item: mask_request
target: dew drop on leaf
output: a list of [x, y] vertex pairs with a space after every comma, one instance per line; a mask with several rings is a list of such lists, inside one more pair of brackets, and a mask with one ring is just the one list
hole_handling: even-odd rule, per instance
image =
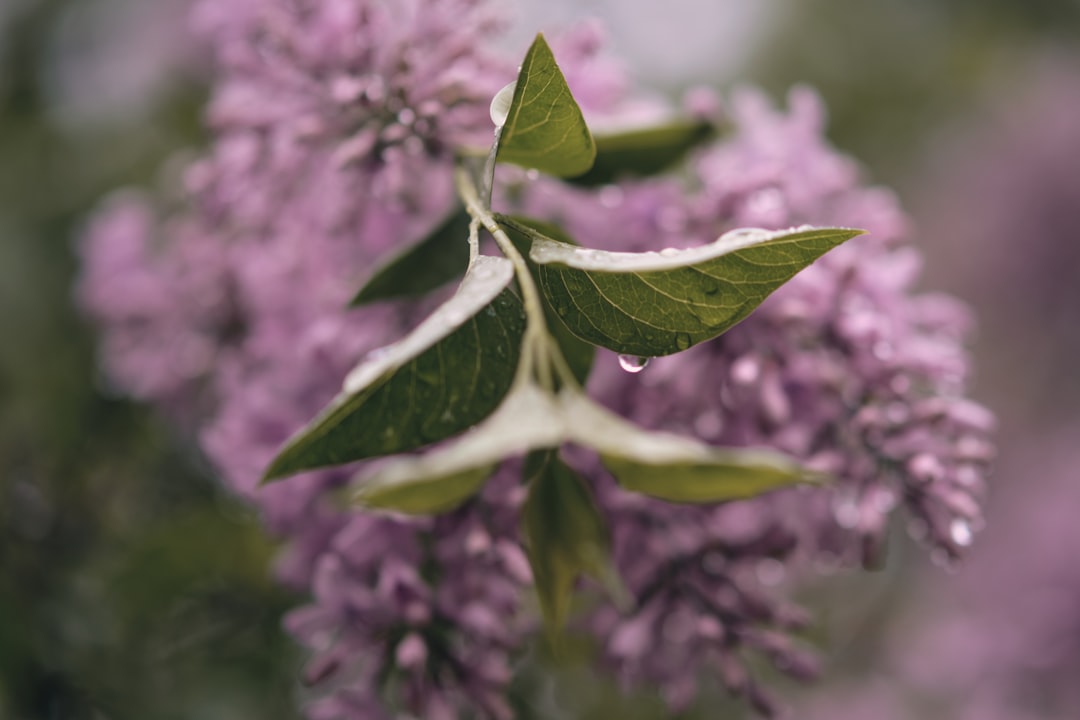
[[494, 97], [490, 105], [489, 110], [490, 116], [494, 124], [498, 127], [502, 127], [507, 120], [516, 85], [516, 80], [503, 87]]
[[678, 333], [675, 338], [676, 346], [681, 350], [685, 350], [689, 348], [691, 344], [691, 339], [689, 334], [685, 333]]
[[651, 358], [637, 355], [620, 354], [618, 358], [620, 366], [624, 371], [634, 374], [638, 373], [645, 369], [649, 363]]

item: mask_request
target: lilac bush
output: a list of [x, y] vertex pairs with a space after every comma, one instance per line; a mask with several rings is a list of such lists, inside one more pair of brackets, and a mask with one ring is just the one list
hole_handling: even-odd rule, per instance
[[[215, 51], [217, 78], [207, 116], [214, 144], [186, 170], [187, 209], [161, 218], [153, 198], [126, 192], [108, 201], [87, 229], [80, 300], [103, 329], [102, 360], [117, 389], [158, 405], [197, 436], [230, 487], [260, 507], [269, 532], [288, 541], [277, 570], [283, 581], [309, 592], [313, 600], [286, 617], [287, 629], [312, 653], [303, 681], [315, 689], [307, 710], [311, 718], [458, 717], [465, 709], [493, 719], [513, 716], [507, 693], [512, 663], [537, 629], [532, 568], [518, 528], [528, 489], [506, 468], [473, 499], [450, 513], [422, 518], [343, 507], [339, 495], [356, 468], [315, 470], [263, 487], [260, 478], [285, 441], [333, 398], [350, 368], [419, 322], [424, 303], [397, 301], [349, 311], [346, 304], [379, 261], [434, 227], [452, 208], [455, 152], [491, 142], [488, 102], [513, 76], [513, 63], [488, 49], [502, 22], [486, 4], [472, 0], [418, 0], [392, 4], [361, 0], [247, 0], [197, 6], [194, 25]], [[556, 222], [585, 247], [637, 251], [697, 247], [734, 228], [837, 224], [870, 230], [807, 268], [722, 338], [625, 373], [614, 356], [601, 352], [587, 388], [596, 399], [642, 426], [693, 435], [711, 445], [772, 447], [837, 480], [827, 487], [798, 487], [739, 502], [685, 506], [624, 491], [589, 454], [572, 453], [611, 529], [611, 554], [631, 602], [599, 601], [570, 621], [598, 639], [605, 661], [626, 685], [654, 684], [674, 709], [690, 705], [704, 670], [768, 715], [776, 703], [747, 669], [747, 653], [757, 653], [797, 679], [817, 675], [817, 658], [792, 635], [811, 619], [784, 594], [808, 562], [877, 563], [889, 513], [904, 505], [914, 528], [943, 563], [958, 557], [977, 531], [992, 416], [964, 396], [970, 366], [963, 345], [971, 323], [964, 307], [949, 297], [914, 292], [920, 254], [904, 241], [906, 223], [891, 193], [862, 185], [858, 166], [823, 141], [823, 110], [813, 93], [799, 89], [782, 112], [753, 90], [737, 94], [722, 114], [707, 93], [693, 93], [685, 112], [728, 127], [717, 140], [694, 150], [682, 173], [585, 188], [508, 169], [497, 177], [495, 206]], [[666, 109], [632, 90], [617, 64], [602, 53], [598, 28], [587, 25], [552, 43], [571, 89], [589, 121], [612, 129], [653, 120]]]

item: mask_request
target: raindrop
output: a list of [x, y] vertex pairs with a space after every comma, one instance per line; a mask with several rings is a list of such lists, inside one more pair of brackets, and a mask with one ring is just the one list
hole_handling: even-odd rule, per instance
[[691, 344], [691, 339], [689, 334], [685, 333], [678, 333], [675, 339], [676, 345], [679, 350], [685, 350], [689, 348]]
[[645, 369], [650, 362], [651, 358], [643, 356], [623, 354], [619, 354], [618, 358], [620, 366], [624, 371], [634, 374], [638, 373]]
[[967, 520], [960, 518], [956, 518], [951, 522], [949, 533], [950, 537], [955, 544], [960, 547], [967, 547], [971, 545], [973, 541], [973, 533], [971, 525]]
[[516, 85], [516, 81], [510, 83], [502, 88], [494, 97], [490, 105], [489, 110], [490, 116], [494, 124], [498, 127], [502, 127], [507, 120]]

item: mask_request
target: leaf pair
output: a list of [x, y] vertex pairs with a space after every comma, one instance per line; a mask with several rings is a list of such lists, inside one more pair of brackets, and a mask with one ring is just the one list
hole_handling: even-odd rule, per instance
[[565, 388], [554, 396], [529, 383], [515, 387], [490, 417], [458, 440], [421, 456], [394, 458], [356, 478], [354, 499], [365, 506], [415, 514], [442, 513], [460, 506], [476, 493], [504, 458], [528, 454], [525, 476], [531, 488], [523, 512], [523, 528], [542, 608], [550, 626], [560, 627], [567, 616], [573, 583], [581, 573], [597, 578], [618, 601], [626, 595], [610, 562], [607, 528], [583, 480], [558, 459], [558, 449], [568, 443], [594, 450], [623, 488], [672, 502], [711, 503], [751, 496], [814, 478], [785, 455], [761, 450], [722, 450], [679, 435], [644, 431], [592, 402], [576, 388]]

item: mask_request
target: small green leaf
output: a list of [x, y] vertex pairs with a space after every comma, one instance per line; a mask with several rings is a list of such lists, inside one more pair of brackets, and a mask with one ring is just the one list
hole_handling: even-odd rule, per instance
[[354, 496], [354, 502], [367, 508], [388, 510], [414, 515], [432, 515], [452, 511], [476, 494], [495, 470], [498, 465], [482, 465], [477, 467], [470, 467], [459, 472], [428, 477], [412, 478], [406, 481], [389, 479], [384, 475], [361, 485]]
[[521, 302], [509, 287], [513, 277], [512, 263], [503, 258], [481, 256], [470, 268], [457, 293], [401, 341], [373, 353], [349, 374], [342, 392], [313, 421], [287, 442], [266, 472], [264, 481], [309, 469], [413, 450], [463, 431], [485, 418], [497, 407], [511, 385], [516, 372], [525, 323]]
[[[595, 345], [580, 339], [569, 330], [555, 309], [544, 296], [543, 301], [546, 323], [549, 330], [557, 343], [570, 369], [579, 383], [584, 385], [591, 371], [596, 352]], [[528, 257], [534, 238], [547, 238], [570, 244], [576, 244], [560, 227], [532, 218], [497, 215], [496, 218], [518, 250], [525, 258], [532, 274], [536, 279], [538, 268]]]
[[596, 153], [594, 140], [546, 41], [539, 33], [526, 55], [519, 72], [505, 123], [502, 127], [497, 154], [498, 160], [536, 169], [558, 177], [570, 177], [583, 174], [592, 166]]
[[589, 400], [583, 395], [566, 393], [562, 399], [562, 412], [571, 424], [569, 440], [597, 451], [605, 465], [623, 488], [668, 501], [682, 503], [712, 503], [754, 496], [772, 490], [802, 482], [812, 482], [820, 479], [783, 454], [765, 450], [723, 449], [707, 445], [691, 438], [668, 433], [646, 431], [631, 424]]
[[683, 159], [690, 150], [715, 136], [716, 130], [714, 125], [705, 121], [682, 120], [659, 126], [595, 136], [597, 154], [592, 168], [584, 174], [570, 179], [571, 184], [585, 186], [595, 186], [608, 184], [627, 177], [642, 177], [662, 173]]
[[528, 383], [506, 395], [500, 407], [471, 432], [448, 444], [423, 455], [389, 459], [372, 470], [362, 472], [353, 483], [356, 501], [361, 504], [408, 512], [427, 513], [452, 509], [476, 492], [498, 464], [506, 458], [560, 445], [564, 435], [564, 427], [554, 397]]
[[568, 615], [573, 587], [579, 575], [589, 575], [616, 588], [617, 598], [625, 596], [610, 557], [610, 542], [607, 527], [594, 502], [585, 480], [562, 462], [555, 451], [531, 454], [526, 464], [525, 473], [529, 483], [529, 494], [522, 511], [522, 525], [537, 591], [545, 619], [551, 628], [562, 628]]
[[437, 288], [462, 275], [467, 267], [470, 253], [468, 242], [470, 218], [463, 207], [459, 207], [418, 243], [407, 248], [379, 267], [352, 300], [349, 305], [357, 306], [376, 301], [421, 295]]
[[537, 264], [540, 289], [568, 327], [577, 337], [620, 353], [648, 357], [672, 354], [722, 334], [747, 316], [776, 289], [829, 250], [864, 231], [839, 228], [810, 228], [781, 231], [738, 230], [727, 233], [711, 244], [682, 250], [669, 249], [658, 252], [632, 253], [592, 250], [549, 239], [534, 239], [530, 259]]

